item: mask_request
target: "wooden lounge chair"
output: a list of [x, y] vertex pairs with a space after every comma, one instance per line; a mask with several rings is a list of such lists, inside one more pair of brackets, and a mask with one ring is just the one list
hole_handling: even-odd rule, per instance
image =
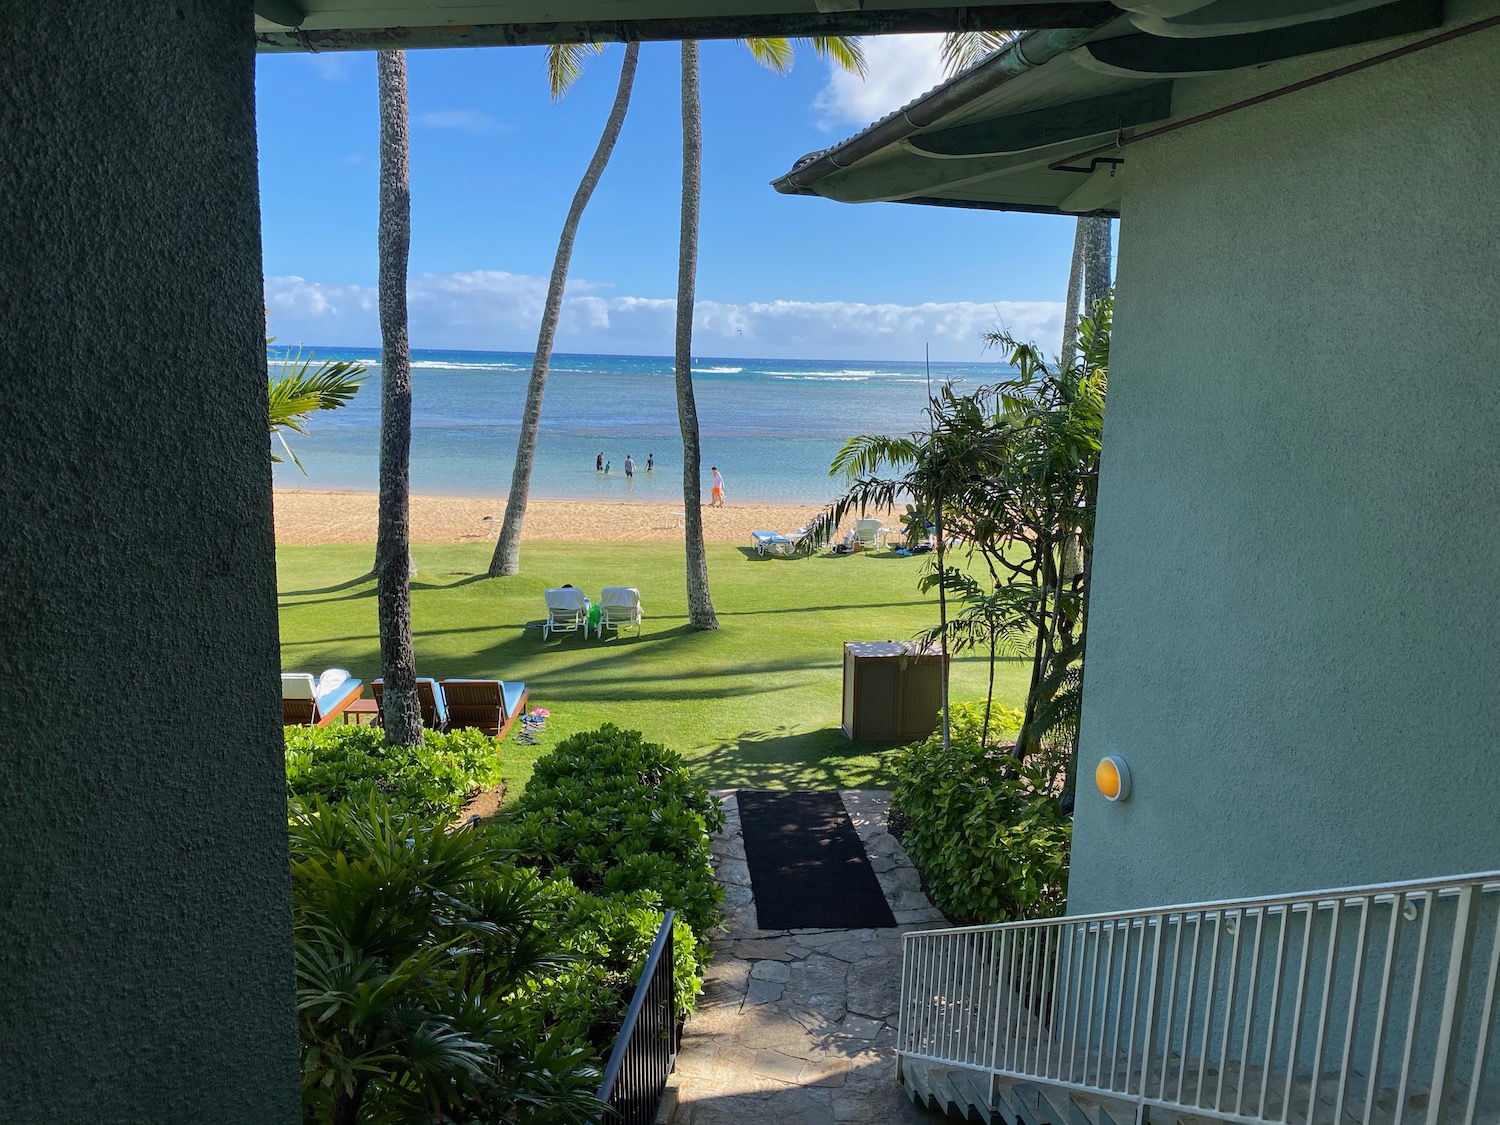
[[[449, 728], [448, 707], [441, 687], [437, 681], [431, 678], [417, 678], [416, 683], [422, 726], [426, 729], [443, 732]], [[383, 679], [377, 679], [371, 682], [378, 713], [377, 722], [384, 726], [383, 698]]]
[[284, 725], [293, 725], [322, 727], [328, 725], [363, 694], [363, 682], [341, 669], [328, 669], [318, 678], [304, 673], [282, 673], [282, 684]]
[[529, 693], [524, 683], [493, 680], [451, 679], [442, 681], [440, 686], [448, 705], [450, 729], [471, 728], [502, 740], [512, 725], [524, 712]]

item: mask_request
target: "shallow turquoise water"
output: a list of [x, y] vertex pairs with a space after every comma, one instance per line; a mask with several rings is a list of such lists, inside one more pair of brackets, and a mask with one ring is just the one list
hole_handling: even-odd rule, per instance
[[[703, 494], [707, 498], [709, 467], [716, 464], [724, 476], [729, 501], [825, 503], [841, 490], [828, 473], [829, 463], [846, 438], [858, 433], [903, 433], [923, 426], [928, 383], [921, 364], [857, 361], [758, 360], [703, 357], [695, 361], [695, 389], [703, 454]], [[551, 364], [530, 495], [537, 498], [681, 501], [681, 448], [670, 358], [558, 354]], [[508, 493], [531, 359], [529, 353], [413, 351], [412, 491], [423, 495], [502, 496]], [[289, 463], [275, 466], [278, 487], [373, 489], [378, 487], [379, 349], [313, 348], [318, 359], [358, 359], [371, 369], [365, 387], [345, 409], [315, 417], [307, 436], [289, 435], [308, 475]], [[932, 386], [948, 380], [971, 386], [1002, 380], [1010, 371], [1000, 364], [933, 364]], [[602, 451], [612, 467], [608, 475], [595, 472], [595, 456]], [[622, 465], [628, 453], [637, 461], [635, 477], [627, 479]], [[644, 470], [648, 453], [656, 455], [654, 472]]]

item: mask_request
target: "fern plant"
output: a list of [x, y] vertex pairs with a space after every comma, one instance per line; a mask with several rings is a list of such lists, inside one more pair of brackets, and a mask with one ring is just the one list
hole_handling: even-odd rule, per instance
[[595, 1121], [600, 1109], [592, 1094], [599, 1077], [593, 1053], [561, 1037], [546, 1035], [539, 1013], [519, 1000], [534, 983], [557, 973], [570, 961], [551, 932], [557, 915], [537, 873], [512, 867], [489, 829], [447, 832], [442, 825], [395, 811], [377, 794], [361, 804], [292, 803], [290, 822], [298, 1024], [303, 1056], [304, 1121], [318, 1125], [395, 1125], [399, 1123], [491, 1121], [567, 1125]]

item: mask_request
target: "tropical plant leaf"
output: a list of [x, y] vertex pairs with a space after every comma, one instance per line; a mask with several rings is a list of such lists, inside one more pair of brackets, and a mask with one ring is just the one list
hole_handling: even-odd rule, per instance
[[794, 61], [794, 48], [790, 40], [783, 37], [770, 37], [766, 38], [751, 38], [742, 40], [753, 59], [762, 66], [776, 74], [783, 76], [791, 72]]
[[830, 36], [832, 37], [812, 37], [811, 42], [815, 54], [844, 70], [864, 78], [867, 72], [867, 62], [861, 41], [858, 37]]
[[1023, 29], [1001, 31], [953, 32], [945, 34], [940, 53], [945, 75], [950, 77], [972, 66], [997, 51], [1009, 45], [1026, 33]]
[[559, 100], [581, 76], [588, 56], [604, 53], [604, 45], [597, 43], [564, 43], [548, 45], [545, 62], [550, 93], [554, 101]]
[[[268, 409], [270, 433], [276, 438], [289, 459], [305, 472], [286, 440], [285, 432], [306, 433], [305, 424], [314, 412], [338, 409], [346, 405], [360, 389], [366, 369], [362, 365], [349, 361], [326, 361], [313, 369], [311, 352], [304, 360], [300, 347], [295, 353], [289, 351], [282, 357], [279, 375], [268, 378]], [[283, 460], [273, 453], [271, 461], [279, 463]]]

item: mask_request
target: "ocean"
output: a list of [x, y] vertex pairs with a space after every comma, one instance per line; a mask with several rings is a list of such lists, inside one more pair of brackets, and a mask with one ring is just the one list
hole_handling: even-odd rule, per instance
[[[905, 433], [923, 426], [928, 383], [921, 362], [771, 360], [700, 357], [693, 363], [706, 499], [710, 466], [719, 466], [729, 501], [821, 505], [840, 493], [839, 482], [829, 477], [829, 463], [847, 438], [860, 433]], [[660, 357], [555, 354], [550, 367], [530, 494], [533, 498], [682, 502], [682, 463], [671, 359]], [[420, 494], [503, 497], [509, 488], [532, 357], [531, 353], [413, 350], [412, 492]], [[368, 490], [378, 489], [379, 348], [305, 348], [320, 360], [356, 360], [370, 369], [364, 386], [349, 406], [311, 418], [308, 435], [287, 435], [307, 474], [288, 461], [274, 467], [277, 487]], [[930, 372], [934, 389], [946, 380], [971, 387], [1004, 379], [1012, 372], [1004, 364], [934, 363]], [[595, 471], [596, 456], [602, 451], [611, 468], [607, 474]], [[624, 476], [626, 454], [637, 463], [634, 478]], [[273, 375], [283, 350], [271, 349]], [[645, 471], [648, 455], [654, 455], [654, 471]]]

